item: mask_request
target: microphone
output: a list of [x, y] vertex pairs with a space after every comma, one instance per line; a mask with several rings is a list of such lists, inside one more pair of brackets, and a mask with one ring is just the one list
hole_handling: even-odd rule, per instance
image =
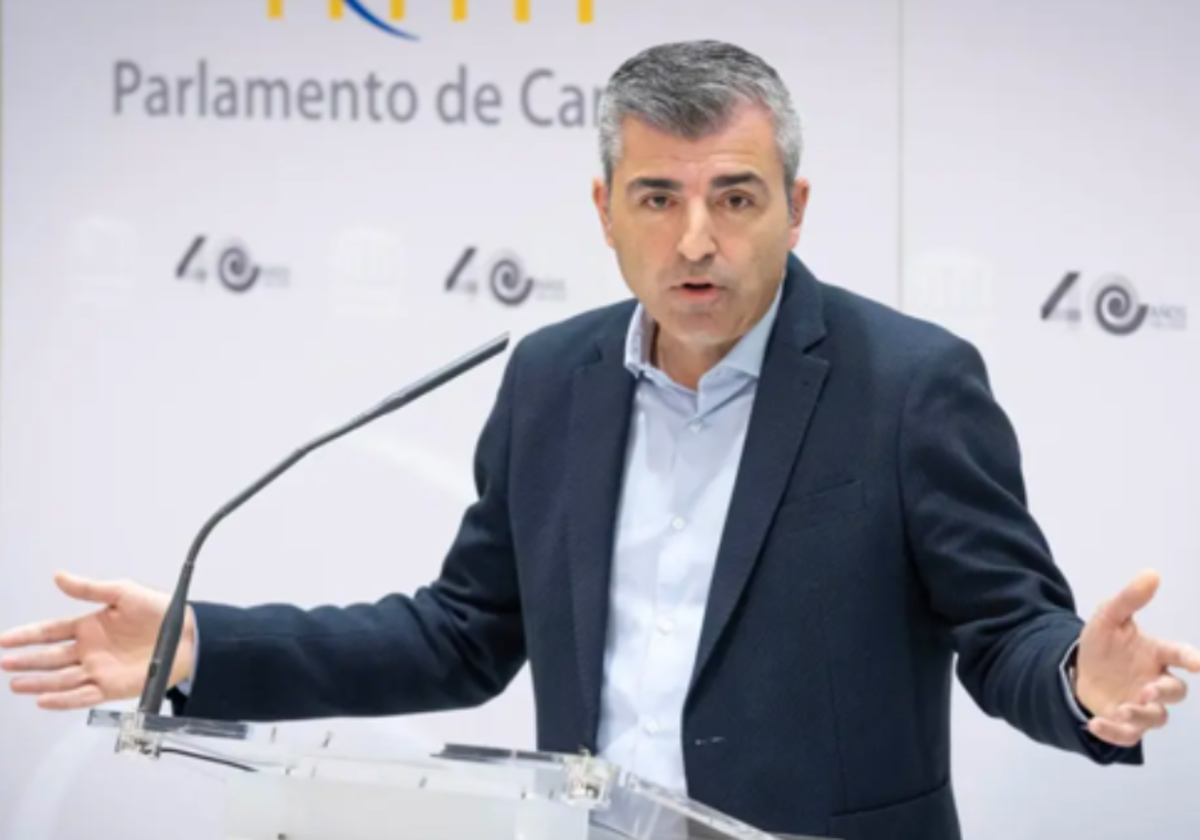
[[146, 683], [138, 705], [138, 720], [160, 711], [167, 689], [170, 675], [185, 621], [188, 593], [197, 555], [206, 538], [216, 525], [309, 453], [381, 417], [393, 412], [446, 383], [503, 351], [508, 344], [509, 334], [505, 333], [385, 399], [378, 404], [339, 427], [305, 444], [217, 511], [205, 522], [192, 543], [159, 632], [148, 669]]

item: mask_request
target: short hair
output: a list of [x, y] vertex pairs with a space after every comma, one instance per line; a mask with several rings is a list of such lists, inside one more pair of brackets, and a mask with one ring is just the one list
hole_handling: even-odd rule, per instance
[[789, 92], [776, 71], [761, 58], [736, 45], [710, 40], [658, 44], [626, 60], [611, 77], [602, 95], [599, 111], [600, 149], [605, 181], [611, 189], [613, 172], [621, 156], [622, 127], [626, 117], [633, 117], [669, 134], [696, 140], [723, 128], [739, 106], [749, 104], [764, 107], [774, 119], [776, 142], [784, 172], [785, 190], [791, 203], [791, 187], [797, 178], [802, 148], [801, 126]]

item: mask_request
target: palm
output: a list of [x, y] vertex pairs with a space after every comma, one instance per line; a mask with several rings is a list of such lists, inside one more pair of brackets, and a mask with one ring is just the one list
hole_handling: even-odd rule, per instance
[[1081, 638], [1078, 668], [1080, 673], [1087, 675], [1088, 682], [1084, 690], [1088, 696], [1087, 707], [1095, 714], [1110, 715], [1122, 704], [1135, 702], [1143, 688], [1162, 674], [1164, 665], [1159, 654], [1160, 644], [1144, 634], [1133, 620], [1117, 625], [1098, 619], [1087, 626]]
[[76, 637], [80, 664], [107, 701], [135, 697], [140, 693], [161, 620], [166, 608], [165, 598], [160, 602], [155, 593], [144, 591], [131, 591], [121, 597], [115, 605], [100, 610], [81, 619], [77, 624]]

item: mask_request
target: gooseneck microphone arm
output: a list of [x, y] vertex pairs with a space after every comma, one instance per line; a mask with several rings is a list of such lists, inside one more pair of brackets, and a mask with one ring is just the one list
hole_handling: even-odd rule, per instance
[[216, 525], [311, 452], [373, 421], [393, 412], [446, 383], [503, 351], [507, 346], [509, 338], [505, 333], [407, 387], [387, 397], [378, 404], [339, 427], [302, 446], [214, 513], [204, 524], [193, 540], [160, 629], [148, 668], [146, 681], [137, 710], [142, 714], [158, 714], [166, 694], [177, 649], [185, 623], [188, 594], [197, 556], [206, 539]]

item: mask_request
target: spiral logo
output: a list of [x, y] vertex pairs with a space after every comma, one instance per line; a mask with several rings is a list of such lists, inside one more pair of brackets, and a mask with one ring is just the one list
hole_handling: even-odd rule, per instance
[[1096, 286], [1098, 290], [1095, 296], [1094, 313], [1097, 321], [1103, 329], [1114, 335], [1123, 336], [1132, 334], [1142, 326], [1148, 314], [1148, 307], [1138, 302], [1137, 295], [1132, 285], [1126, 278], [1116, 274], [1103, 276]]
[[493, 262], [489, 271], [489, 282], [492, 292], [499, 301], [510, 306], [516, 306], [528, 299], [534, 289], [534, 281], [524, 271], [518, 259], [511, 255], [502, 255]]
[[246, 248], [239, 243], [234, 243], [225, 247], [220, 253], [217, 263], [217, 274], [220, 282], [232, 291], [242, 293], [251, 289], [259, 278], [260, 270], [253, 262]]

